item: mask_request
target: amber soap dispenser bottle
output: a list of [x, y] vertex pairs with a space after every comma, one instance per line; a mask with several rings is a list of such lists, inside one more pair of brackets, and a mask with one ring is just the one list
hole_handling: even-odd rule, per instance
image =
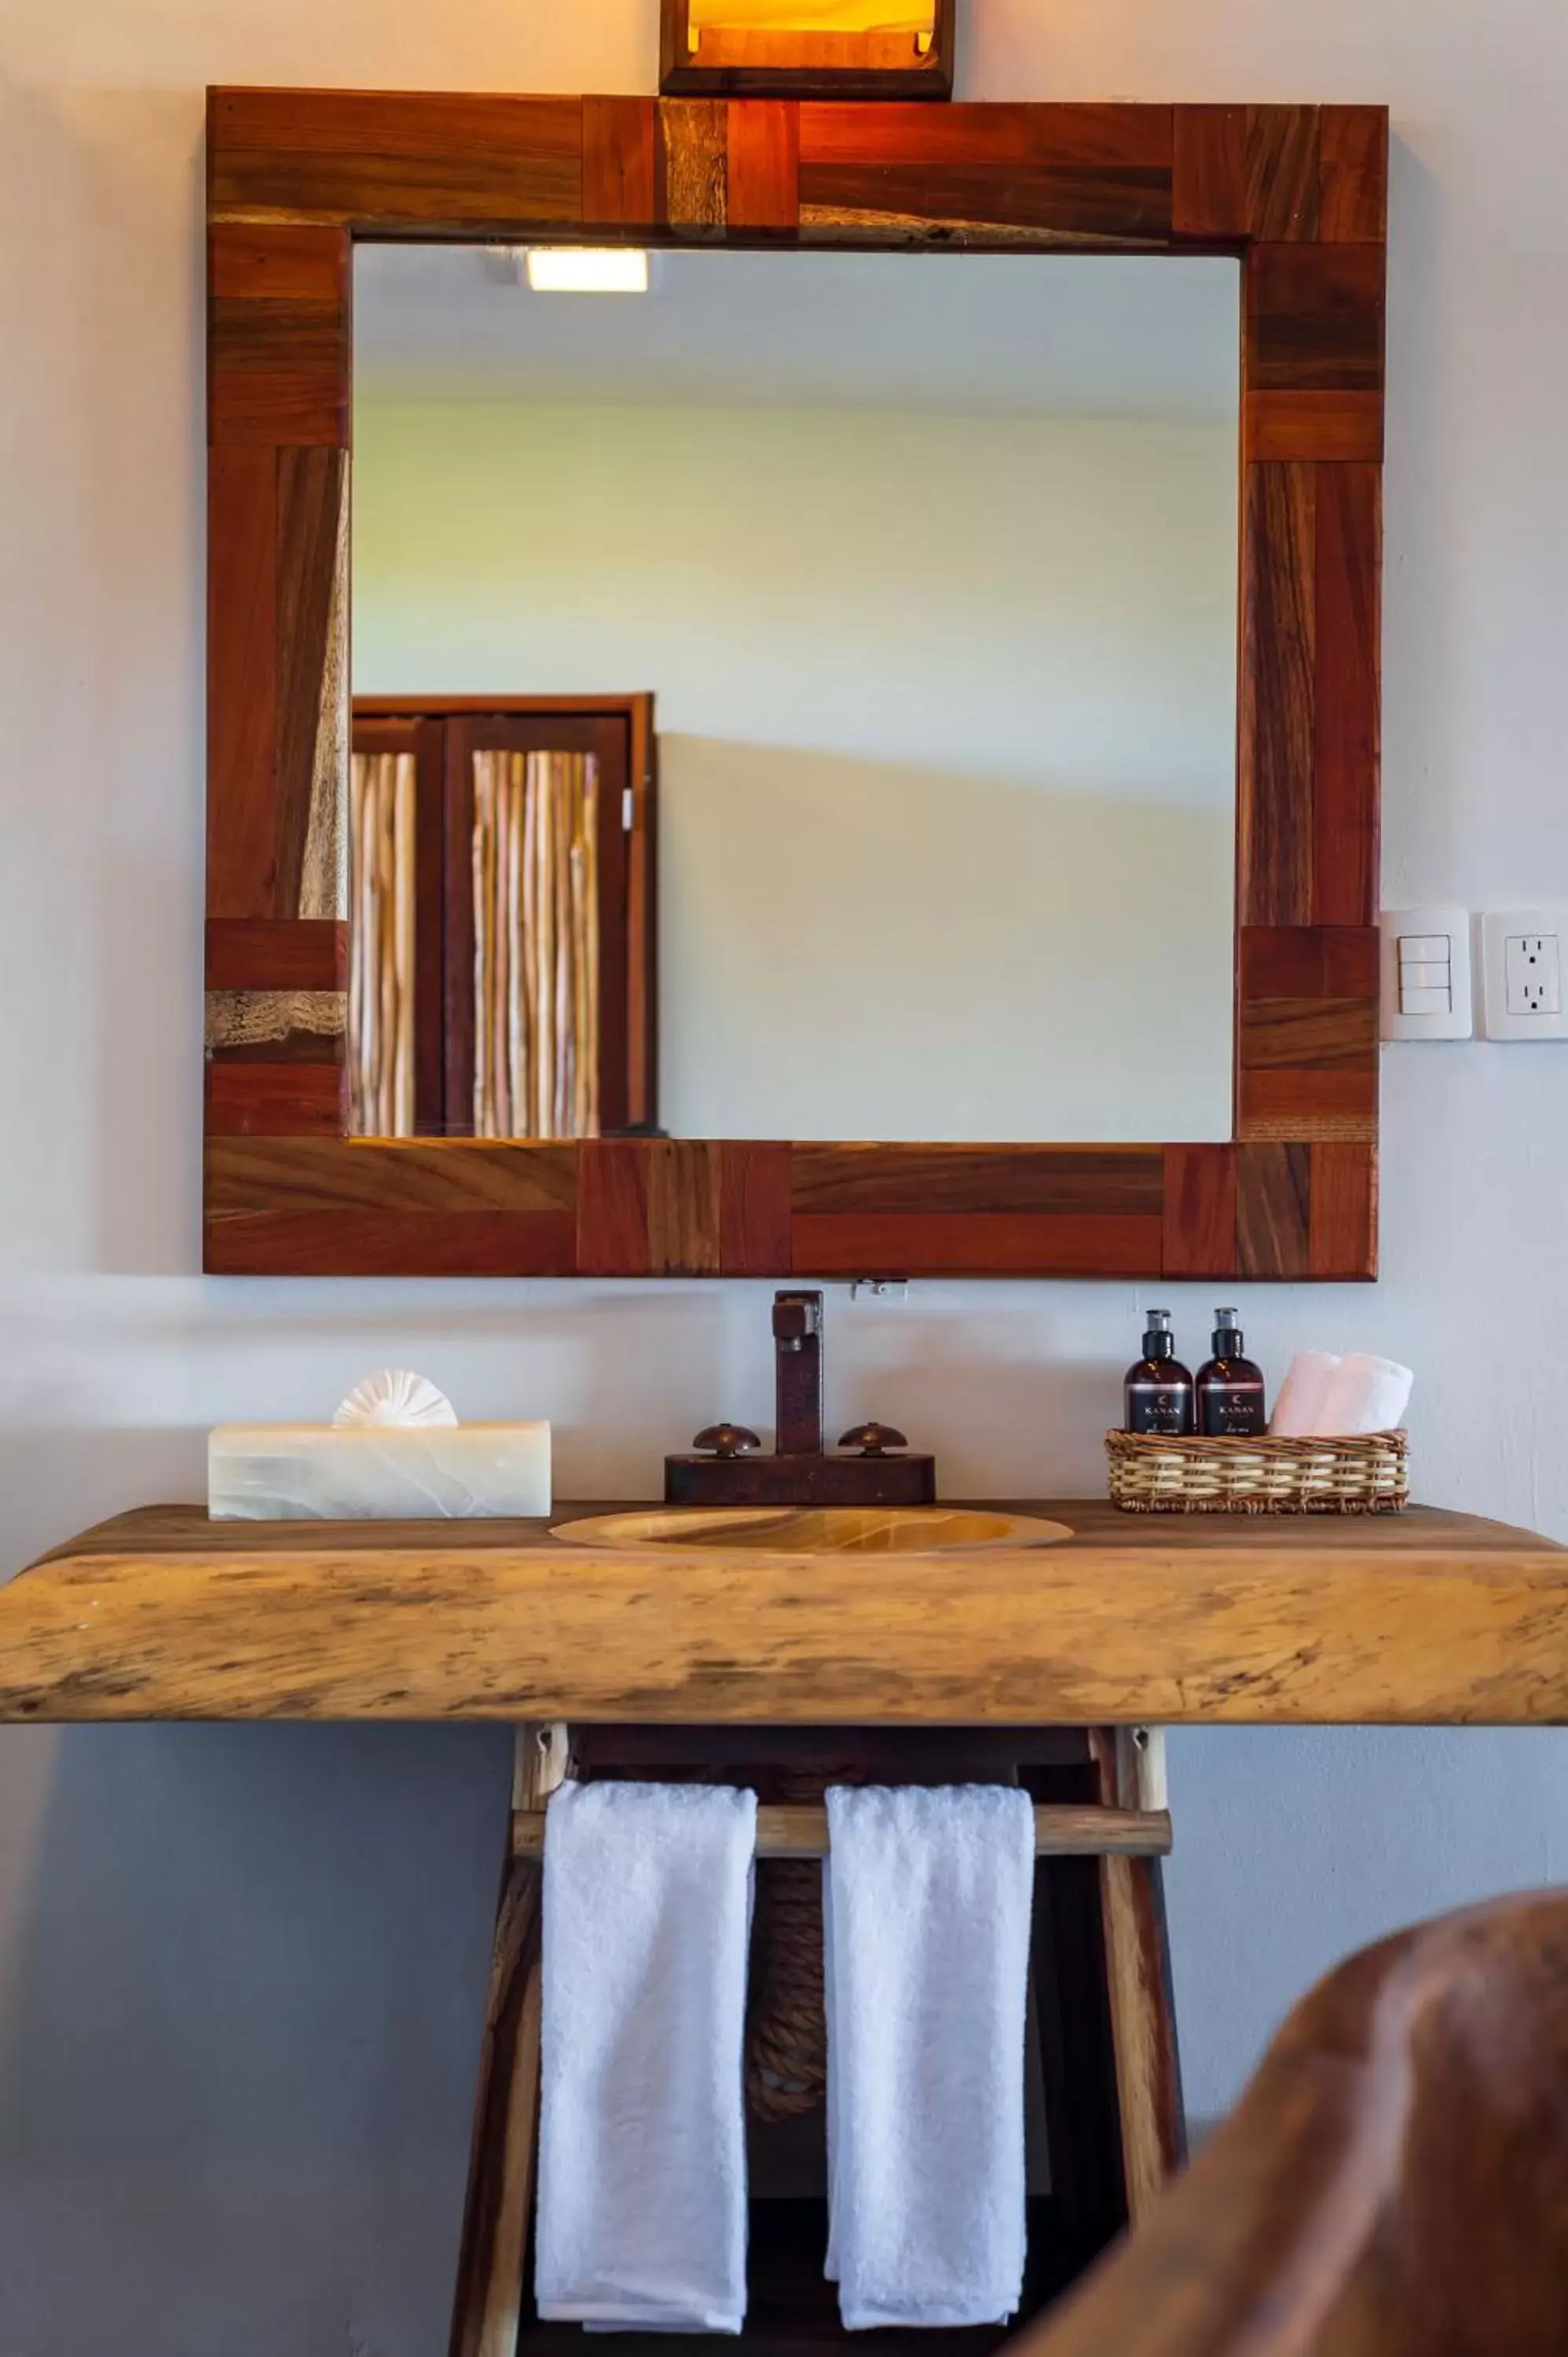
[[1194, 1384], [1190, 1371], [1176, 1359], [1170, 1313], [1163, 1309], [1150, 1309], [1143, 1340], [1144, 1356], [1128, 1370], [1124, 1383], [1124, 1426], [1127, 1431], [1180, 1437], [1194, 1431]]
[[1217, 1308], [1211, 1359], [1200, 1368], [1197, 1380], [1197, 1432], [1206, 1437], [1254, 1437], [1266, 1431], [1265, 1387], [1260, 1368], [1244, 1356], [1244, 1337], [1238, 1325], [1235, 1308]]

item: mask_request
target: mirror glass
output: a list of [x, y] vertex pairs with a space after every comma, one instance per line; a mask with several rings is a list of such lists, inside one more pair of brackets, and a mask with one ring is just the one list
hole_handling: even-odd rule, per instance
[[[537, 291], [513, 250], [369, 245], [355, 259], [351, 1043], [356, 1126], [364, 1133], [567, 1135], [660, 1129], [673, 1135], [967, 1142], [1200, 1140], [1230, 1136], [1238, 562], [1239, 266], [1231, 258], [693, 250], [599, 258], [632, 292]], [[595, 273], [557, 253], [555, 277]]]

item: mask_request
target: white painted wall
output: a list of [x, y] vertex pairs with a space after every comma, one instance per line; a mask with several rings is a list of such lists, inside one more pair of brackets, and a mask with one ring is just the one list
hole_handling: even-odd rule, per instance
[[[211, 80], [640, 90], [654, 80], [654, 0], [558, 8], [483, 0], [390, 10], [379, 0], [12, 1], [0, 23], [0, 740], [4, 1159], [0, 1173], [4, 1559], [14, 1565], [90, 1517], [156, 1495], [198, 1495], [207, 1423], [322, 1406], [362, 1367], [407, 1355], [479, 1414], [544, 1407], [559, 1419], [564, 1490], [651, 1494], [659, 1452], [714, 1411], [767, 1415], [766, 1287], [200, 1284], [196, 1257], [200, 864], [200, 84]], [[229, 2357], [426, 2357], [440, 2345], [464, 2158], [468, 2069], [505, 1795], [505, 1743], [485, 1732], [10, 1729], [0, 1741], [0, 2343], [8, 2357], [179, 2357], [221, 2342]], [[1560, 633], [1568, 601], [1568, 476], [1560, 464], [1568, 230], [1558, 163], [1568, 131], [1568, 21], [1555, 0], [1329, 0], [1287, 11], [1265, 0], [980, 0], [961, 70], [972, 96], [1391, 100], [1395, 119], [1387, 705], [1389, 898], [1568, 898]], [[1173, 1747], [1180, 1843], [1170, 1889], [1189, 2091], [1200, 2113], [1228, 2103], [1273, 2018], [1345, 1948], [1425, 1909], [1555, 1874], [1568, 1813], [1568, 1745], [1557, 1734], [1183, 1735]], [[1378, 1291], [1253, 1291], [1246, 1323], [1272, 1367], [1303, 1340], [1360, 1341], [1412, 1359], [1423, 1373], [1413, 1426], [1426, 1494], [1568, 1533], [1568, 1463], [1556, 1394], [1520, 1372], [1556, 1339], [1568, 1298], [1568, 1060], [1482, 1046], [1397, 1050], [1386, 1063], [1385, 1278]], [[874, 1407], [937, 1444], [953, 1489], [1010, 1493], [1096, 1480], [1098, 1433], [1135, 1322], [1133, 1288], [927, 1286], [905, 1310], [832, 1307], [834, 1413]], [[1209, 1306], [1194, 1291], [1176, 1303], [1189, 1335]]]
[[[844, 409], [370, 401], [356, 404], [352, 666], [357, 693], [571, 694], [653, 689], [659, 726], [660, 1120], [677, 1136], [972, 1141], [1216, 1139], [1231, 1135], [1236, 670], [1237, 425]], [[1233, 350], [1235, 303], [1213, 324]]]

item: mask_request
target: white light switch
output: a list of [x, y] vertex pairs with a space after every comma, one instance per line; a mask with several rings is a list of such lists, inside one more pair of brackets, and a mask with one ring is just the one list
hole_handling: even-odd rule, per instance
[[1568, 1039], [1568, 1019], [1563, 1011], [1562, 966], [1564, 942], [1568, 941], [1568, 909], [1537, 908], [1486, 913], [1481, 920], [1484, 1028], [1487, 1038], [1498, 1040], [1550, 1040]]
[[1464, 909], [1443, 906], [1383, 912], [1380, 920], [1381, 952], [1381, 1037], [1386, 1039], [1460, 1039], [1473, 1037], [1469, 915]]

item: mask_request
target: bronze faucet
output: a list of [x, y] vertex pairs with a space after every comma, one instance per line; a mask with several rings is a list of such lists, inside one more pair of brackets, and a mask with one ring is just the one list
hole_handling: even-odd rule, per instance
[[822, 1296], [820, 1291], [784, 1290], [775, 1297], [772, 1317], [776, 1358], [777, 1408], [775, 1453], [765, 1457], [757, 1434], [736, 1424], [715, 1424], [697, 1435], [692, 1454], [667, 1456], [665, 1496], [669, 1504], [729, 1506], [922, 1505], [935, 1502], [935, 1459], [929, 1455], [910, 1454], [903, 1434], [873, 1421], [843, 1435], [836, 1453], [823, 1448]]

